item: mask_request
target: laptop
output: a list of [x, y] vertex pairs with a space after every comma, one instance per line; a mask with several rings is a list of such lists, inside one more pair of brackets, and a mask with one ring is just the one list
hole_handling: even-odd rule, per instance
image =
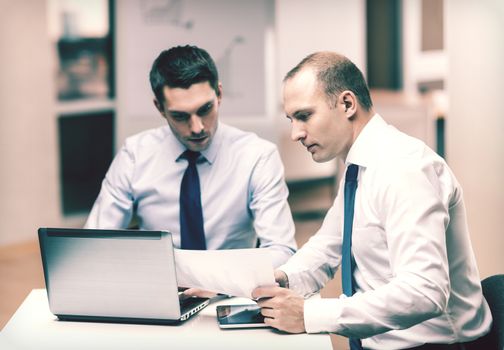
[[172, 324], [186, 320], [209, 304], [209, 299], [190, 297], [182, 298], [178, 289], [172, 239], [170, 231], [112, 230], [45, 228], [39, 228], [38, 234], [50, 311], [61, 320], [135, 323]]

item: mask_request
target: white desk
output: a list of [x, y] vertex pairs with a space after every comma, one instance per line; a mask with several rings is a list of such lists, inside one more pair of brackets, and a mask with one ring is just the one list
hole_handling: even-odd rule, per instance
[[256, 349], [262, 350], [277, 349], [314, 349], [332, 349], [330, 337], [326, 335], [299, 334], [295, 335], [282, 333], [272, 329], [239, 329], [222, 330], [217, 326], [215, 306], [219, 304], [237, 304], [250, 301], [248, 299], [240, 298], [225, 299], [211, 304], [187, 321], [178, 326], [75, 322], [59, 321], [49, 310], [45, 289], [38, 289], [31, 292], [9, 321], [0, 334], [0, 350], [26, 350], [30, 349], [43, 350], [51, 350], [62, 349], [66, 350], [81, 349], [91, 350], [100, 349], [162, 349], [166, 350], [177, 349], [231, 349], [235, 350]]

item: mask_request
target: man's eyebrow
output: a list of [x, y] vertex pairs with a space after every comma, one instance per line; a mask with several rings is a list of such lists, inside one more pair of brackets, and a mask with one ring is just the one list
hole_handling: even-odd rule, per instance
[[[175, 110], [172, 110], [168, 109], [168, 112], [173, 115], [173, 114], [184, 115], [189, 115], [192, 113], [188, 112]], [[196, 115], [201, 109], [203, 109], [214, 102], [214, 100], [209, 100], [198, 107], [196, 111]]]
[[173, 110], [168, 110], [169, 114], [173, 116], [174, 115], [182, 117], [182, 116], [186, 117], [184, 116], [189, 116], [190, 114], [191, 113], [181, 111]]
[[306, 117], [306, 114], [311, 114], [313, 113], [313, 109], [311, 108], [304, 108], [306, 109], [301, 109], [296, 111], [292, 113], [292, 117], [297, 119], [300, 118]]

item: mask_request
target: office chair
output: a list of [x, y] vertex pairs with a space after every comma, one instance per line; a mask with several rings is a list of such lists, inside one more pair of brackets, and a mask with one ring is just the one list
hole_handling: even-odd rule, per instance
[[490, 308], [492, 314], [493, 320], [492, 328], [488, 334], [480, 339], [482, 343], [478, 342], [478, 349], [485, 349], [492, 350], [490, 349], [504, 350], [504, 274], [499, 274], [497, 275], [490, 276], [482, 280], [482, 286], [483, 294]]

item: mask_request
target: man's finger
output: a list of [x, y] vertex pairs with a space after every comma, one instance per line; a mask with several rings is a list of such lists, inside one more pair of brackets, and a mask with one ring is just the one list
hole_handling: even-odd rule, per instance
[[289, 289], [289, 284], [288, 277], [284, 271], [279, 270], [275, 270], [274, 272], [275, 280], [278, 284], [281, 287]]
[[275, 310], [270, 308], [261, 308], [261, 313], [264, 317], [271, 318], [275, 318]]
[[276, 286], [267, 286], [263, 287], [259, 287], [255, 288], [252, 292], [252, 298], [255, 299], [259, 299], [269, 297], [273, 297], [277, 295], [277, 294], [281, 289], [280, 287]]
[[270, 301], [274, 298], [261, 298], [256, 301], [259, 307], [264, 308], [268, 308], [272, 309], [273, 307], [273, 303]]
[[270, 318], [266, 317], [265, 319], [264, 317], [264, 323], [269, 326], [272, 327], [276, 328], [275, 326], [275, 322], [273, 321], [276, 321], [272, 318]]

